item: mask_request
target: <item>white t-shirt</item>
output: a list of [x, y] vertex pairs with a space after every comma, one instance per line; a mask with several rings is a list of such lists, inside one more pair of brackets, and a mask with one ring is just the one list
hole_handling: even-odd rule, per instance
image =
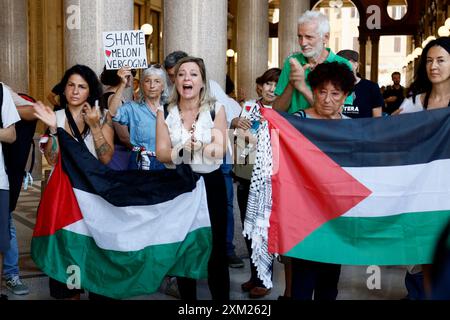
[[[182, 125], [178, 107], [176, 106], [171, 108], [165, 122], [168, 127], [172, 147], [176, 148], [181, 146], [192, 137], [183, 125]], [[209, 110], [203, 110], [199, 115], [194, 133], [194, 135], [197, 139], [205, 144], [211, 143], [211, 136], [212, 138], [211, 129], [215, 126]], [[222, 163], [222, 159], [212, 159], [202, 155], [200, 152], [196, 152], [190, 164], [193, 171], [199, 173], [209, 173], [218, 169]], [[222, 107], [221, 103], [215, 102], [215, 114], [217, 115]], [[166, 168], [175, 168], [175, 165], [171, 164], [166, 164]], [[162, 106], [158, 109], [162, 112]]]
[[[10, 91], [3, 85], [3, 101], [1, 113], [2, 120], [3, 124], [3, 128], [7, 128], [17, 122], [20, 121], [20, 117], [14, 104]], [[3, 151], [2, 147], [2, 143], [0, 143], [0, 189], [5, 190], [9, 190], [9, 184], [7, 175], [5, 169]]]
[[399, 108], [403, 109], [402, 110], [400, 113], [400, 114], [417, 112], [425, 110], [424, 109], [421, 100], [421, 95], [417, 95], [415, 99], [415, 102], [413, 102], [413, 97], [408, 98], [403, 101]]

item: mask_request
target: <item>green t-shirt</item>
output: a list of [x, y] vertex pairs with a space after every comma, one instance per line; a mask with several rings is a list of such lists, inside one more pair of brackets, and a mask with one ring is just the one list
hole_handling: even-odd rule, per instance
[[[295, 58], [299, 61], [302, 66], [308, 63], [307, 59], [301, 53], [297, 53], [290, 56], [286, 59], [275, 90], [275, 95], [279, 96], [283, 93], [289, 82], [289, 76], [291, 71], [290, 67], [289, 58]], [[310, 107], [310, 105], [306, 99], [298, 90], [294, 89], [290, 105], [287, 113], [294, 113], [300, 110], [303, 110]], [[352, 66], [348, 60], [335, 54], [328, 48], [329, 54], [325, 62], [337, 62], [345, 64], [352, 70]], [[353, 99], [350, 94], [345, 100], [345, 104], [353, 105]], [[305, 71], [305, 76], [307, 80], [307, 78], [311, 70], [308, 67]], [[307, 85], [311, 89], [308, 81], [306, 81]]]

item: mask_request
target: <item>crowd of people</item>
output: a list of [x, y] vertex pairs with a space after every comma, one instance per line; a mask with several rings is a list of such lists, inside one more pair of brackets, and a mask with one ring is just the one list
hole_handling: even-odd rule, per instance
[[[48, 163], [54, 166], [58, 160], [59, 147], [57, 128], [62, 129], [79, 141], [83, 141], [93, 156], [114, 170], [171, 170], [180, 162], [188, 163], [194, 172], [204, 178], [212, 232], [212, 249], [208, 266], [208, 284], [213, 301], [230, 300], [229, 267], [244, 267], [244, 262], [234, 251], [233, 182], [237, 183], [237, 197], [242, 223], [245, 219], [253, 169], [250, 159], [257, 143], [256, 134], [262, 121], [261, 109], [270, 108], [304, 118], [323, 119], [346, 119], [390, 115], [431, 110], [450, 106], [450, 38], [442, 37], [428, 43], [422, 54], [409, 98], [405, 98], [405, 90], [400, 84], [400, 72], [392, 73], [393, 84], [382, 93], [377, 84], [361, 77], [359, 73], [359, 53], [353, 50], [345, 50], [335, 53], [327, 47], [330, 30], [328, 19], [319, 12], [307, 11], [299, 17], [297, 34], [300, 51], [286, 58], [282, 69], [270, 68], [255, 80], [257, 99], [249, 99], [240, 105], [221, 89], [217, 83], [207, 78], [205, 62], [199, 57], [193, 57], [182, 51], [171, 52], [166, 58], [163, 65], [153, 64], [140, 73], [138, 96], [126, 97], [127, 88], [132, 87], [137, 73], [129, 67], [113, 70], [104, 70], [99, 78], [88, 66], [76, 65], [68, 69], [48, 97], [52, 107], [40, 102], [34, 103], [30, 113], [19, 112], [21, 105], [31, 105], [14, 101], [15, 93], [3, 84], [1, 88], [0, 149], [0, 274], [4, 274], [8, 286], [14, 294], [28, 294], [28, 289], [19, 278], [17, 264], [13, 275], [2, 273], [11, 247], [17, 246], [11, 231], [11, 214], [8, 178], [3, 161], [2, 145], [13, 143], [16, 138], [15, 125], [21, 119], [40, 119], [48, 129], [41, 140], [43, 153]], [[279, 299], [308, 300], [336, 300], [341, 266], [293, 258], [281, 257], [285, 270], [285, 292]], [[431, 278], [426, 265], [408, 268], [405, 280], [410, 299], [424, 299], [431, 290]], [[250, 261], [250, 279], [240, 286], [252, 298], [264, 297], [271, 292], [258, 276], [255, 265]], [[177, 276], [178, 295], [182, 300], [197, 300], [196, 280]], [[70, 290], [54, 279], [50, 279], [50, 293], [56, 299], [78, 299], [81, 291]], [[233, 130], [235, 147], [229, 147], [228, 129]], [[245, 239], [248, 252], [252, 253], [252, 240]]]

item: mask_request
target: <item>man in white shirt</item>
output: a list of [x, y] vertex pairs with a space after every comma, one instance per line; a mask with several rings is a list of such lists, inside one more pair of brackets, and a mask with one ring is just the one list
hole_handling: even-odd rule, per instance
[[[13, 143], [16, 138], [15, 123], [21, 120], [12, 98], [10, 91], [1, 84], [0, 85], [0, 103], [1, 108], [0, 117], [0, 276], [3, 271], [3, 254], [8, 250], [10, 245], [9, 210], [9, 183], [5, 168], [3, 152], [3, 144], [8, 143]], [[0, 282], [0, 299], [7, 299], [7, 297], [1, 294], [1, 280]]]

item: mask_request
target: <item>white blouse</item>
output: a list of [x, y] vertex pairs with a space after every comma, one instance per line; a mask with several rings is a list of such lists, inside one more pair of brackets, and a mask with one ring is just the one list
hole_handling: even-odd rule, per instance
[[[191, 138], [189, 131], [182, 125], [179, 110], [177, 106], [173, 106], [170, 110], [165, 122], [168, 128], [171, 142], [172, 144], [172, 148], [179, 148]], [[196, 139], [206, 144], [211, 143], [212, 134], [211, 129], [215, 126], [209, 110], [205, 110], [200, 112], [195, 128], [194, 135]], [[212, 159], [199, 152], [195, 152], [193, 158], [189, 163], [193, 171], [199, 173], [209, 173], [218, 169], [223, 162], [223, 159]], [[216, 116], [223, 106], [216, 102], [214, 106]], [[175, 164], [165, 164], [167, 168], [175, 168]], [[161, 107], [158, 109], [163, 112], [163, 108]]]
[[[85, 136], [84, 141], [87, 147], [91, 154], [98, 158], [93, 138], [92, 133], [90, 130], [89, 133]], [[57, 123], [57, 127], [59, 127], [65, 130], [66, 116], [65, 111], [66, 110], [62, 109], [55, 112], [56, 116]], [[106, 120], [106, 115], [107, 109], [101, 117], [100, 122], [102, 126]], [[76, 139], [76, 137], [73, 138]]]
[[408, 98], [403, 101], [399, 108], [403, 109], [402, 110], [400, 113], [400, 114], [417, 112], [425, 110], [424, 109], [421, 100], [421, 95], [417, 95], [415, 99], [415, 103], [413, 100], [413, 97]]

